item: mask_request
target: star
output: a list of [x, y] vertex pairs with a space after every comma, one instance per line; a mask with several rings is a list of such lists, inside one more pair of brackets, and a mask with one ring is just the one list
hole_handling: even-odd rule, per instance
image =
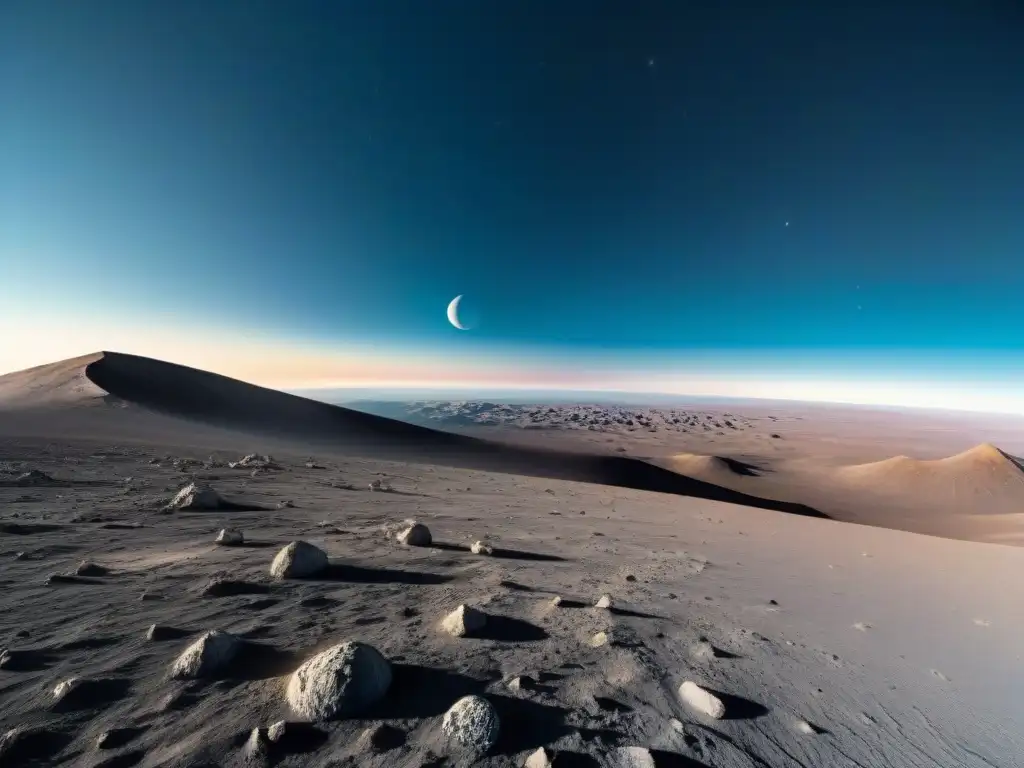
[[649, 68], [653, 68], [655, 65], [655, 61], [653, 58], [649, 58], [647, 62], [647, 64]]
[[787, 221], [785, 223], [785, 227], [789, 227], [790, 223], [791, 222]]

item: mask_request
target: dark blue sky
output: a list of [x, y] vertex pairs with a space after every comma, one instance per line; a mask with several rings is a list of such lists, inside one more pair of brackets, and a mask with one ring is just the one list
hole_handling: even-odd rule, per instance
[[471, 342], [493, 348], [666, 350], [709, 349], [1021, 349], [1024, 321], [1024, 12], [1011, 2], [864, 3], [488, 2], [437, 0], [362, 2], [8, 2], [0, 10], [0, 217], [0, 257], [9, 276], [3, 298], [147, 321], [228, 322], [280, 337], [451, 350], [468, 338], [445, 324], [444, 305], [457, 293], [467, 294], [485, 318]]

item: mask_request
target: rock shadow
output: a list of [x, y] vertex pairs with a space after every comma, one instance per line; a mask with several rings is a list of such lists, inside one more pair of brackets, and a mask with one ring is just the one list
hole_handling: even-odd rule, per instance
[[547, 639], [549, 636], [546, 630], [528, 621], [502, 616], [488, 615], [486, 623], [483, 627], [472, 634], [471, 638], [508, 642], [532, 642]]
[[534, 592], [535, 588], [509, 580], [504, 580], [499, 583], [499, 586], [515, 591], [526, 592]]
[[147, 730], [149, 726], [136, 727], [131, 726], [127, 727], [114, 728], [105, 732], [101, 740], [98, 744], [98, 748], [104, 750], [109, 750], [118, 749], [126, 745], [135, 739]]
[[44, 765], [52, 764], [50, 760], [63, 750], [73, 739], [73, 735], [63, 731], [41, 728], [16, 729], [13, 734], [8, 736], [7, 746], [2, 755], [5, 766], [17, 767], [21, 766]]
[[58, 659], [54, 653], [46, 649], [25, 649], [21, 650], [7, 649], [0, 656], [0, 670], [16, 672], [26, 672], [46, 670]]
[[[578, 732], [586, 739], [600, 737], [610, 743], [615, 743], [621, 738], [621, 734], [611, 729], [590, 730], [571, 727], [564, 723], [570, 710], [561, 706], [502, 695], [488, 694], [486, 697], [496, 709], [503, 723], [516, 723], [515, 728], [503, 728], [491, 754], [507, 756], [526, 751], [532, 751], [541, 746], [547, 745], [565, 736]], [[556, 757], [555, 765], [561, 764]]]
[[97, 650], [115, 645], [119, 643], [121, 638], [110, 636], [102, 637], [86, 638], [78, 640], [70, 641], [58, 646], [58, 650], [63, 651]]
[[581, 601], [563, 598], [558, 605], [559, 608], [572, 609], [580, 609], [592, 607], [592, 605]]
[[616, 607], [614, 606], [606, 610], [613, 615], [623, 617], [666, 620], [666, 617], [658, 615]]
[[318, 750], [329, 740], [329, 733], [319, 728], [315, 724], [289, 721], [286, 725], [284, 733], [276, 742], [269, 742], [268, 751], [274, 763], [288, 755], [308, 754]]
[[393, 683], [385, 699], [365, 714], [366, 719], [423, 719], [443, 715], [455, 701], [464, 696], [482, 693], [486, 683], [458, 673], [439, 668], [403, 663], [392, 663]]
[[381, 568], [373, 568], [335, 563], [331, 563], [326, 570], [315, 575], [307, 580], [316, 581], [334, 581], [354, 583], [379, 584], [436, 585], [452, 581], [451, 577], [427, 572], [411, 571]]
[[46, 584], [51, 586], [58, 585], [71, 585], [96, 586], [105, 584], [104, 580], [82, 577], [71, 574], [62, 574], [58, 573], [47, 576]]
[[279, 677], [290, 674], [298, 667], [302, 660], [298, 652], [281, 650], [266, 644], [247, 640], [242, 642], [234, 658], [225, 671], [224, 678], [237, 681], [256, 681]]
[[709, 642], [714, 658], [730, 660], [731, 659], [738, 659], [743, 658], [741, 655], [727, 650]]
[[51, 708], [54, 712], [61, 713], [100, 708], [125, 698], [132, 688], [132, 680], [125, 678], [106, 678], [100, 679], [82, 680], [75, 685], [59, 700], [54, 703]]
[[552, 765], [556, 768], [598, 768], [601, 764], [596, 758], [590, 755], [583, 753], [556, 751]]
[[112, 756], [95, 764], [93, 768], [132, 768], [142, 762], [147, 757], [147, 751], [144, 749], [139, 749]]
[[236, 580], [217, 579], [210, 582], [203, 590], [203, 596], [212, 597], [226, 597], [242, 595], [264, 595], [269, 593], [271, 588], [267, 585], [253, 582]]
[[759, 718], [768, 714], [769, 710], [761, 704], [732, 694], [728, 694], [711, 688], [705, 688], [708, 692], [719, 698], [725, 706], [725, 715], [722, 720], [746, 720]]
[[[542, 562], [564, 562], [566, 558], [558, 556], [511, 549], [494, 547], [491, 554], [480, 556], [501, 559]], [[444, 551], [450, 551], [466, 553], [471, 553], [470, 546], [434, 541], [430, 547]]]
[[16, 523], [4, 522], [0, 524], [0, 534], [16, 535], [20, 536], [44, 533], [48, 533], [62, 530], [65, 526], [52, 524], [34, 523]]
[[609, 697], [600, 697], [594, 699], [600, 709], [605, 712], [618, 713], [627, 713], [633, 711], [632, 707]]
[[160, 625], [156, 625], [150, 632], [148, 636], [151, 642], [162, 642], [179, 640], [195, 634], [195, 631], [176, 627]]

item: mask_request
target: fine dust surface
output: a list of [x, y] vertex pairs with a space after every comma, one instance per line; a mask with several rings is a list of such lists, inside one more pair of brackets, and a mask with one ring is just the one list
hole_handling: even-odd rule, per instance
[[[1018, 640], [1024, 614], [1009, 585], [1024, 568], [1024, 550], [950, 540], [634, 490], [398, 462], [318, 456], [312, 469], [302, 452], [274, 455], [280, 469], [258, 475], [219, 466], [238, 455], [154, 446], [7, 437], [0, 444], [6, 472], [36, 469], [70, 485], [34, 489], [32, 500], [19, 500], [20, 489], [0, 488], [2, 519], [25, 525], [25, 533], [0, 535], [0, 641], [20, 662], [0, 671], [1, 730], [20, 728], [48, 735], [20, 750], [24, 764], [186, 766], [252, 764], [243, 745], [252, 729], [292, 718], [283, 695], [288, 675], [315, 651], [350, 638], [373, 644], [394, 664], [395, 680], [385, 700], [363, 717], [316, 724], [270, 762], [298, 766], [520, 765], [540, 745], [562, 754], [567, 765], [616, 765], [618, 747], [645, 747], [661, 766], [1012, 766], [1024, 751]], [[497, 707], [504, 726], [496, 747], [473, 762], [443, 741], [439, 724], [447, 707], [469, 692], [484, 695]], [[184, 682], [167, 677], [175, 657], [201, 633], [214, 628], [235, 633], [248, 642], [247, 660], [209, 681]], [[297, 538], [326, 549], [334, 565], [321, 580], [273, 582], [267, 571], [276, 549]], [[192, 478], [211, 483], [227, 496], [272, 509], [268, 512], [167, 512], [162, 505]], [[460, 603], [486, 612], [489, 626], [477, 637], [452, 638], [436, 624]], [[726, 704], [726, 718], [714, 721], [684, 705], [677, 689], [688, 679], [715, 693]], [[434, 547], [404, 548], [384, 533], [408, 517], [430, 526]], [[54, 705], [54, 687], [73, 676], [94, 683], [72, 707]], [[72, 573], [83, 560], [108, 569], [101, 577], [47, 584], [50, 574]], [[383, 723], [400, 735], [377, 752], [361, 734]], [[212, 542], [222, 526], [244, 530], [246, 547], [218, 547]], [[483, 538], [495, 547], [494, 556], [472, 555], [468, 545]], [[121, 747], [96, 748], [103, 732], [125, 740]], [[168, 628], [165, 640], [146, 639], [152, 624]], [[184, 472], [173, 464], [181, 458], [207, 462]], [[394, 490], [370, 492], [369, 481], [384, 478]], [[591, 607], [603, 593], [612, 596], [611, 610]], [[109, 480], [108, 485], [75, 485], [78, 477]], [[524, 675], [534, 683], [514, 689], [506, 681]], [[611, 639], [596, 648], [590, 640], [602, 631]], [[233, 585], [219, 592], [208, 589], [218, 579]]]

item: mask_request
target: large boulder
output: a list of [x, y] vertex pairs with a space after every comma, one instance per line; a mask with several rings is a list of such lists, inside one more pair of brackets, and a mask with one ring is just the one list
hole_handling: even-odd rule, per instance
[[311, 721], [327, 720], [359, 714], [378, 701], [387, 693], [392, 681], [391, 665], [373, 646], [357, 641], [348, 641], [332, 647], [312, 657], [299, 667], [290, 678], [286, 692], [287, 703], [296, 714]]
[[491, 703], [485, 698], [473, 694], [457, 700], [445, 714], [442, 721], [442, 730], [445, 736], [462, 746], [484, 753], [493, 746], [497, 740], [500, 730], [499, 716]]
[[277, 579], [299, 579], [312, 577], [328, 568], [329, 562], [326, 552], [313, 545], [303, 541], [293, 541], [279, 551], [272, 562], [270, 569], [271, 576]]
[[219, 672], [233, 660], [241, 645], [241, 640], [235, 636], [221, 631], [214, 630], [205, 633], [197, 640], [185, 649], [172, 666], [171, 676], [180, 679], [193, 679], [213, 676]]

